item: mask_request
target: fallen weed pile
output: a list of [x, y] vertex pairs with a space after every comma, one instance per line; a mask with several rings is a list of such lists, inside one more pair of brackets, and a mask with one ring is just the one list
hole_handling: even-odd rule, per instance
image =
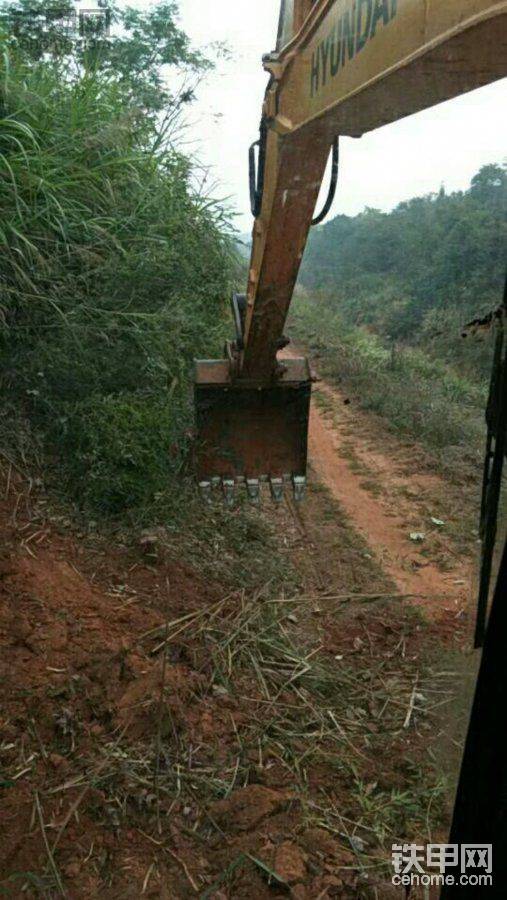
[[[316, 597], [271, 598], [267, 589], [248, 596], [242, 591], [173, 619], [141, 636], [145, 657], [144, 672], [121, 689], [114, 739], [97, 746], [98, 755], [81, 757], [62, 780], [36, 794], [35, 816], [59, 803], [61, 810], [48, 850], [48, 870], [39, 885], [50, 891], [62, 880], [59, 865], [72, 874], [66, 832], [84, 820], [93, 835], [98, 827], [118, 836], [129, 830], [133, 871], [137, 877], [137, 860], [145, 859], [144, 883], [166, 881], [181, 896], [213, 896], [219, 888], [232, 892], [227, 896], [252, 896], [252, 887], [285, 890], [299, 882], [338, 891], [337, 896], [357, 896], [387, 876], [392, 842], [431, 837], [429, 821], [438, 821], [444, 794], [444, 780], [425, 765], [420, 772], [405, 750], [429, 738], [435, 709], [451, 700], [450, 672], [431, 671], [409, 653], [414, 623], [406, 622], [398, 629], [386, 627], [387, 609], [371, 610], [384, 600], [349, 596], [317, 598], [347, 620], [347, 650], [332, 656], [307, 622], [315, 617]], [[81, 884], [97, 878], [112, 888], [118, 878], [112, 858], [92, 842], [86, 860], [79, 865]], [[75, 755], [81, 724], [69, 711], [58, 719], [58, 754]], [[368, 604], [368, 654], [357, 634], [350, 646], [357, 609]], [[17, 779], [41, 752], [52, 752], [42, 746], [15, 764], [6, 777]], [[127, 654], [123, 671], [130, 671]]]
[[[153, 644], [150, 653], [187, 659], [197, 676], [206, 675], [206, 693], [213, 706], [226, 707], [220, 716], [223, 726], [215, 729], [216, 746], [198, 749], [192, 741], [176, 742], [183, 757], [172, 766], [165, 764], [169, 793], [185, 789], [177, 778], [199, 787], [198, 795], [212, 801], [227, 798], [236, 790], [257, 782], [284, 786], [294, 791], [294, 800], [302, 806], [305, 821], [327, 825], [358, 849], [366, 849], [372, 839], [380, 854], [388, 849], [385, 843], [403, 835], [404, 830], [424, 825], [428, 797], [419, 797], [377, 784], [366, 784], [372, 759], [415, 725], [427, 732], [432, 710], [450, 700], [449, 672], [421, 671], [421, 662], [407, 652], [412, 627], [407, 622], [384, 648], [374, 641], [379, 624], [388, 633], [385, 623], [386, 612], [367, 616], [372, 628], [370, 653], [359, 661], [355, 654], [336, 654], [332, 660], [310, 624], [318, 603], [333, 607], [336, 614], [350, 620], [350, 606], [386, 602], [375, 597], [329, 596], [272, 599], [262, 590], [247, 598], [244, 592], [169, 623], [145, 638]], [[316, 803], [322, 772], [334, 772], [337, 781], [354, 788], [355, 797], [348, 798], [349, 816], [324, 793]], [[146, 702], [157, 716], [170, 708], [171, 687], [161, 684], [161, 704], [154, 698]], [[165, 733], [176, 735], [180, 724], [169, 717]], [[241, 707], [240, 725], [226, 710]], [[364, 640], [356, 636], [352, 647], [362, 651]], [[203, 701], [202, 689], [197, 680], [194, 698]]]

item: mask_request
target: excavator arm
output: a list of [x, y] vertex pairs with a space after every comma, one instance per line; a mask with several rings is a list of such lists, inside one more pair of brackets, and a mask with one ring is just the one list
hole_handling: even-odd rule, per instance
[[270, 78], [263, 105], [259, 151], [259, 171], [253, 194], [255, 219], [246, 298], [235, 303], [242, 306], [236, 342], [228, 343], [225, 361], [198, 361], [196, 368], [196, 402], [198, 431], [197, 472], [205, 493], [212, 481], [223, 482], [229, 497], [237, 480], [246, 480], [252, 500], [258, 496], [258, 478], [271, 478], [274, 499], [280, 498], [280, 480], [294, 480], [298, 497], [306, 474], [306, 448], [310, 391], [309, 369], [306, 360], [278, 360], [277, 353], [285, 345], [284, 327], [331, 148], [341, 135], [359, 137], [366, 132], [503, 77], [507, 75], [507, 0], [283, 0], [277, 49], [262, 60]]

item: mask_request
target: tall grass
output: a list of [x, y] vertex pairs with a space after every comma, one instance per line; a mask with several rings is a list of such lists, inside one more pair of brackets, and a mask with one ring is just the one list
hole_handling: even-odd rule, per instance
[[118, 86], [102, 75], [88, 71], [68, 80], [49, 63], [27, 64], [4, 51], [0, 63], [0, 332], [2, 413], [1, 442], [9, 454], [39, 452], [65, 489], [83, 504], [110, 515], [150, 499], [183, 465], [190, 419], [189, 372], [192, 358], [218, 347], [224, 327], [223, 310], [235, 264], [227, 214], [207, 197], [197, 195], [191, 187], [192, 165], [139, 109], [127, 107]]

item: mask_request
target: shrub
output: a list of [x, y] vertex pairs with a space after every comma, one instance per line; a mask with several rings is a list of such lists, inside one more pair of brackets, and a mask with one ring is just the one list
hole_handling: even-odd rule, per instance
[[101, 397], [91, 398], [79, 404], [77, 411], [71, 410], [58, 431], [57, 440], [60, 451], [66, 458], [65, 472], [67, 491], [85, 507], [115, 515], [127, 509], [144, 506], [153, 501], [157, 493], [167, 488], [171, 480], [181, 471], [184, 460], [184, 447], [181, 435], [181, 423], [184, 411], [164, 397], [158, 398], [127, 395], [123, 397]]

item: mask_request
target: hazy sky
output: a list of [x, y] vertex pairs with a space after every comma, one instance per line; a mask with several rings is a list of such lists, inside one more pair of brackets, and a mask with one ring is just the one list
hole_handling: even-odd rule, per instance
[[[438, 190], [442, 184], [449, 190], [466, 188], [473, 174], [485, 163], [501, 161], [507, 159], [507, 79], [371, 133], [359, 139], [342, 138], [339, 189], [332, 212], [357, 213], [367, 205], [385, 210], [414, 195]], [[214, 41], [226, 41], [232, 54], [231, 60], [219, 62], [217, 69], [199, 89], [197, 101], [189, 114], [190, 124], [186, 138], [203, 163], [211, 167], [211, 178], [218, 183], [216, 190], [219, 196], [228, 196], [241, 215], [236, 222], [241, 231], [250, 229], [247, 177], [247, 152], [249, 144], [256, 139], [263, 94], [267, 79], [261, 65], [262, 54], [274, 48], [280, 0], [179, 0], [182, 25], [196, 46], [203, 46]]]

